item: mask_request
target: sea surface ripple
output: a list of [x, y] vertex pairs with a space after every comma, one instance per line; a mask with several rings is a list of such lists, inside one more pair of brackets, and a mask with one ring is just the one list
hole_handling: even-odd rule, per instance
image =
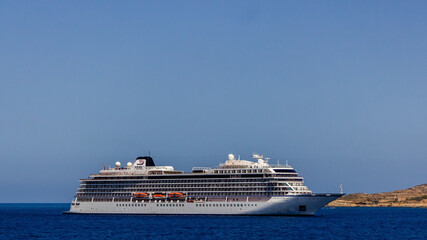
[[314, 217], [258, 216], [168, 216], [152, 215], [148, 216], [140, 215], [62, 215], [63, 211], [69, 210], [69, 204], [0, 204], [0, 239], [259, 239], [400, 239], [427, 239], [427, 209], [411, 208], [323, 208]]

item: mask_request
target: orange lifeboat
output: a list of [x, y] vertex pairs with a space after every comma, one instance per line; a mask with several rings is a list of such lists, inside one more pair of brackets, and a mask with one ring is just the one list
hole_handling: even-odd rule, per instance
[[180, 192], [172, 192], [168, 194], [168, 197], [171, 198], [180, 198], [185, 197], [185, 194]]
[[154, 193], [153, 196], [154, 199], [164, 199], [166, 197], [165, 194], [159, 193]]
[[133, 197], [136, 198], [148, 198], [149, 196], [149, 194], [147, 193], [134, 193]]

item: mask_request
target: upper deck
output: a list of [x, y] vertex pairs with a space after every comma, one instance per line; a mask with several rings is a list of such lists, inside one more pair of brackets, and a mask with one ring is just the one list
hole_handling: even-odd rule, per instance
[[185, 173], [182, 171], [175, 170], [172, 166], [155, 166], [154, 162], [151, 157], [147, 156], [143, 157], [138, 157], [133, 163], [129, 162], [127, 163], [126, 167], [121, 167], [121, 162], [116, 162], [116, 167], [102, 170], [97, 174], [91, 174], [91, 177], [96, 177], [108, 175], [120, 176], [135, 175], [167, 175], [186, 174], [184, 175], [193, 174], [236, 174], [259, 173], [286, 173], [292, 175], [297, 175], [296, 171], [289, 165], [268, 165], [268, 158], [264, 160], [262, 155], [256, 154], [251, 155], [258, 161], [254, 162], [245, 160], [235, 159], [234, 154], [229, 154], [228, 159], [225, 163], [221, 164], [217, 167], [212, 168], [208, 167], [194, 167], [191, 173]]

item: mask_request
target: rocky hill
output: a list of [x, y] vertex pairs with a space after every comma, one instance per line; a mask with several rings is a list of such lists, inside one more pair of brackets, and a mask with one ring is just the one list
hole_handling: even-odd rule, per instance
[[427, 184], [423, 184], [411, 188], [390, 192], [373, 194], [359, 193], [346, 195], [328, 204], [327, 207], [393, 207], [418, 207], [427, 208]]

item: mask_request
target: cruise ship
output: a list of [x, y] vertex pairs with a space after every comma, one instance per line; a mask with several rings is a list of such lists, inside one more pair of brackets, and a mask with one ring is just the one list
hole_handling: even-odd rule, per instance
[[317, 211], [330, 202], [342, 196], [344, 193], [336, 193], [314, 194], [305, 186], [303, 178], [289, 165], [269, 165], [268, 159], [259, 154], [253, 154], [254, 161], [236, 159], [233, 154], [229, 154], [226, 162], [214, 168], [204, 167], [193, 167], [191, 174], [176, 170], [171, 166], [156, 166], [151, 156], [137, 157], [135, 161], [127, 163], [124, 167], [117, 161], [114, 168], [103, 169], [97, 174], [92, 174], [87, 178], [83, 179], [71, 204], [70, 210], [63, 213], [80, 214], [186, 214], [196, 215], [200, 214], [219, 215], [314, 215]]

